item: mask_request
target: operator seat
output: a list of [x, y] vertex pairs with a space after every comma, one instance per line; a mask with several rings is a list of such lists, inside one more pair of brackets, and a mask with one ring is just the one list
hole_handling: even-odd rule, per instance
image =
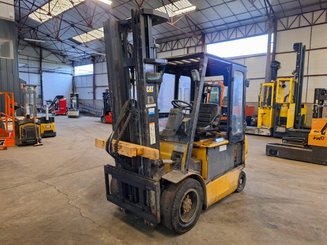
[[220, 114], [220, 109], [218, 104], [208, 103], [202, 103], [200, 106], [199, 113], [198, 117], [197, 128], [204, 128], [211, 125], [212, 121]]
[[202, 103], [200, 106], [197, 125], [196, 134], [196, 140], [202, 139], [207, 137], [211, 135], [219, 130], [218, 123], [219, 125], [220, 108], [218, 104], [206, 103]]

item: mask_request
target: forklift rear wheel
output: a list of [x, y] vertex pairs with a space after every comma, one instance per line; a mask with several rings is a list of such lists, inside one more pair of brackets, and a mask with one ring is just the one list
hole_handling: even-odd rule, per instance
[[244, 171], [241, 171], [240, 175], [239, 176], [238, 182], [238, 186], [236, 190], [237, 193], [242, 192], [245, 187], [246, 183], [246, 175]]
[[168, 228], [173, 230], [177, 233], [181, 234], [186, 232], [193, 228], [197, 221], [200, 215], [202, 209], [203, 203], [203, 190], [201, 185], [196, 179], [188, 178], [179, 184], [169, 186], [163, 193], [161, 199], [162, 219], [163, 217], [162, 223]]

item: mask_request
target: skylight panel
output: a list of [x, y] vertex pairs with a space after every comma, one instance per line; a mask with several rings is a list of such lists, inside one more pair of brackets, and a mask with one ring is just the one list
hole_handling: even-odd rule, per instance
[[85, 1], [86, 0], [52, 0], [41, 7], [37, 9], [29, 15], [29, 19], [30, 18], [41, 23], [43, 23], [51, 19], [56, 16], [57, 16], [66, 11], [81, 3]]
[[197, 7], [193, 5], [187, 0], [181, 0], [171, 3], [165, 5], [156, 9], [158, 11], [165, 13], [167, 13], [169, 17], [172, 17], [187, 13], [188, 12], [194, 11], [196, 8]]
[[[66, 11], [84, 2], [86, 0], [50, 0], [50, 1], [30, 14], [29, 17], [30, 18], [41, 23], [43, 23], [51, 19], [56, 16], [57, 16]], [[98, 0], [96, 1], [110, 5], [112, 4], [112, 0]]]
[[104, 31], [103, 27], [97, 29], [81, 34], [76, 36], [71, 39], [73, 39], [78, 42], [81, 43], [86, 43], [95, 40], [100, 39], [104, 37]]

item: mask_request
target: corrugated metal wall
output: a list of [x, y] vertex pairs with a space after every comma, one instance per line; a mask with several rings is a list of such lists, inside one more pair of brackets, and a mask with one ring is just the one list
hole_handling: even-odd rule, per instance
[[[0, 91], [9, 92], [15, 92], [15, 100], [19, 103], [21, 102], [20, 89], [18, 72], [17, 43], [17, 32], [16, 25], [14, 22], [6, 20], [0, 20], [0, 39], [6, 40], [10, 41], [12, 56], [11, 58], [0, 58]], [[3, 111], [1, 106], [0, 111]]]

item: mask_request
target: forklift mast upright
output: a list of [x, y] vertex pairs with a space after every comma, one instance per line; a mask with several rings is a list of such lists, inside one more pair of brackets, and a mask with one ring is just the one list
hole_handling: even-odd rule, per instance
[[[124, 21], [118, 21], [111, 18], [104, 24], [105, 35], [110, 37], [105, 40], [107, 47], [117, 47], [107, 49], [108, 66], [109, 76], [109, 96], [115, 100], [112, 106], [113, 125], [114, 137], [117, 141], [121, 140], [157, 149], [159, 149], [159, 141], [158, 108], [156, 103], [158, 94], [159, 87], [162, 78], [162, 74], [156, 72], [158, 65], [164, 63], [164, 60], [156, 59], [155, 51], [156, 49], [152, 32], [152, 26], [168, 21], [165, 14], [153, 10], [143, 9], [141, 10], [132, 10], [132, 15], [131, 19]], [[134, 171], [149, 177], [151, 176], [151, 160], [143, 158], [144, 159], [131, 159], [127, 164], [135, 167]], [[132, 30], [132, 41], [128, 33]]]
[[293, 43], [293, 48], [296, 53], [296, 67], [294, 72], [294, 76], [296, 81], [294, 92], [294, 97], [295, 97], [294, 101], [295, 105], [295, 118], [294, 127], [295, 129], [299, 129], [303, 128], [304, 124], [304, 117], [302, 113], [301, 114], [302, 102], [303, 78], [304, 74], [304, 68], [305, 58], [306, 46], [301, 43]]

